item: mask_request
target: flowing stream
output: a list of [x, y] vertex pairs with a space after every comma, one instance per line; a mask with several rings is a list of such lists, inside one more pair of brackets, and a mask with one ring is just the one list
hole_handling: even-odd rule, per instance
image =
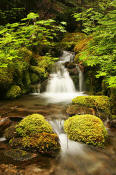
[[[86, 95], [82, 92], [83, 88], [83, 75], [80, 70], [78, 70], [80, 75], [79, 82], [80, 91], [76, 91], [74, 84], [67, 70], [64, 65], [65, 62], [73, 60], [74, 55], [72, 53], [64, 51], [63, 55], [60, 59], [54, 66], [49, 78], [48, 83], [46, 88], [46, 92], [42, 93], [36, 93], [36, 95], [26, 95], [18, 99], [11, 101], [0, 101], [0, 108], [1, 116], [10, 118], [12, 123], [13, 124], [19, 121], [24, 117], [30, 114], [34, 113], [38, 113], [44, 115], [46, 119], [50, 122], [54, 130], [58, 135], [61, 146], [61, 150], [56, 157], [48, 157], [40, 155], [37, 155], [36, 159], [22, 161], [16, 160], [10, 157], [6, 156], [7, 149], [8, 150], [12, 151], [12, 149], [5, 140], [4, 136], [1, 134], [0, 141], [0, 174], [1, 172], [1, 167], [3, 167], [3, 173], [0, 175], [33, 175], [116, 175], [116, 130], [108, 129], [110, 141], [104, 149], [97, 148], [92, 146], [69, 140], [67, 136], [64, 132], [63, 127], [64, 122], [68, 117], [65, 111], [68, 103], [69, 104], [74, 97], [82, 95]], [[5, 172], [7, 174], [3, 174]]]

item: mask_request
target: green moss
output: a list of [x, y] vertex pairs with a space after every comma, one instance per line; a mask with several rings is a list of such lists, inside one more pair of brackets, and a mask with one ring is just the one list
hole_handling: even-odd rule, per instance
[[112, 119], [116, 119], [116, 115], [112, 115]]
[[26, 136], [35, 135], [42, 132], [53, 133], [53, 130], [50, 124], [45, 120], [44, 116], [43, 116], [39, 114], [33, 114], [31, 115], [30, 115], [26, 117], [16, 126], [16, 130], [19, 135], [22, 136]]
[[29, 63], [32, 57], [32, 51], [31, 51], [25, 47], [22, 47], [19, 51], [19, 57], [23, 59], [22, 60]]
[[43, 133], [38, 134], [36, 137], [25, 137], [22, 139], [22, 143], [23, 147], [28, 148], [34, 149], [35, 148], [39, 150], [39, 152], [43, 153], [47, 153], [53, 151], [51, 152], [59, 150], [60, 148], [59, 140], [57, 135], [56, 134], [52, 134], [43, 132]]
[[110, 115], [111, 111], [110, 113], [110, 102], [109, 97], [105, 96], [80, 96], [75, 98], [71, 101], [75, 104], [77, 104], [83, 106], [95, 108], [96, 110], [100, 110], [105, 112], [106, 113], [108, 114], [106, 115]]
[[7, 140], [9, 140], [14, 137], [17, 137], [16, 129], [14, 125], [9, 127], [5, 130], [4, 135]]
[[30, 67], [32, 72], [38, 74], [40, 78], [46, 78], [47, 76], [47, 74], [45, 68], [37, 66], [32, 66]]
[[37, 74], [33, 73], [31, 73], [30, 76], [32, 84], [37, 83], [39, 80], [39, 76]]
[[19, 97], [21, 94], [21, 88], [20, 87], [16, 85], [12, 85], [10, 89], [8, 91], [6, 95], [6, 98], [13, 99]]
[[30, 150], [35, 152], [36, 151], [41, 152], [39, 153], [49, 154], [57, 152], [60, 148], [59, 139], [57, 135], [58, 134], [54, 134], [43, 132], [44, 133], [40, 133], [35, 136], [28, 136], [20, 138], [12, 138], [9, 143], [10, 143], [11, 146], [15, 148], [19, 147], [23, 149]]
[[97, 117], [96, 116], [87, 114], [88, 115], [77, 115], [70, 118], [64, 122], [64, 129], [66, 133], [67, 133], [69, 138], [75, 141], [83, 142], [87, 144], [90, 144], [99, 146], [103, 146], [107, 137], [107, 131], [105, 127], [104, 126], [103, 122]]
[[6, 88], [13, 83], [13, 77], [12, 72], [9, 72], [7, 68], [0, 68], [0, 85], [1, 87]]
[[[60, 148], [59, 140], [57, 134], [54, 133], [52, 128], [50, 124], [45, 120], [44, 116], [43, 116], [39, 114], [33, 114], [24, 118], [16, 127], [16, 134], [15, 136], [12, 134], [13, 137], [10, 139], [9, 143], [12, 147], [17, 148], [19, 148], [38, 152], [46, 154], [46, 153], [49, 154], [57, 152]], [[9, 140], [9, 137], [8, 138]]]

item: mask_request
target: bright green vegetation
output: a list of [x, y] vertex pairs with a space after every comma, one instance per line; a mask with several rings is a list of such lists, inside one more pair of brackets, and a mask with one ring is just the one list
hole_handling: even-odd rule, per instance
[[105, 119], [103, 118], [107, 119], [106, 118], [111, 116], [111, 109], [109, 97], [105, 96], [81, 96], [74, 98], [72, 101], [73, 103], [78, 105], [83, 106], [90, 108], [93, 108], [95, 111], [97, 116], [100, 116], [98, 117]]
[[69, 138], [75, 141], [87, 143], [85, 144], [91, 144], [96, 146], [100, 146], [100, 147], [104, 145], [107, 137], [108, 136], [106, 128], [104, 126], [103, 122], [97, 117], [93, 115], [85, 114], [87, 115], [76, 115], [70, 118], [64, 122], [64, 129], [66, 133], [67, 133]]
[[[78, 56], [78, 60], [87, 66], [93, 67], [97, 66], [97, 70], [96, 75], [97, 78], [101, 77], [105, 83], [107, 87], [114, 88], [116, 88], [116, 38], [116, 9], [116, 0], [112, 1], [108, 0], [109, 1], [105, 1], [98, 3], [100, 8], [90, 8], [86, 10], [81, 13], [77, 13], [73, 16], [77, 19], [76, 20], [81, 22], [83, 26], [83, 31], [89, 35], [93, 37], [92, 38], [89, 42], [86, 43], [86, 47], [82, 50], [80, 50], [80, 54], [79, 55], [79, 50], [77, 49]], [[78, 48], [78, 44], [77, 47]]]
[[12, 98], [10, 99], [18, 97], [21, 95], [21, 88], [19, 86], [15, 85], [11, 86], [11, 87], [8, 91], [6, 95], [7, 97], [8, 98]]
[[9, 141], [10, 145], [14, 148], [19, 148], [38, 152], [46, 154], [49, 154], [57, 152], [60, 148], [59, 139], [56, 133], [54, 133], [51, 125], [45, 120], [44, 116], [43, 116], [39, 114], [33, 114], [26, 117], [14, 127], [11, 127], [5, 131], [5, 136]]
[[49, 133], [53, 133], [53, 130], [50, 124], [45, 120], [44, 116], [43, 116], [39, 114], [34, 114], [30, 115], [23, 119], [16, 127], [16, 131], [19, 136], [26, 136], [35, 135], [39, 133], [45, 132]]
[[9, 96], [9, 92], [10, 88], [13, 92], [12, 87], [12, 85], [20, 86], [19, 87], [21, 90], [21, 94], [25, 94], [31, 91], [31, 84], [32, 84], [44, 81], [48, 76], [49, 74], [49, 67], [59, 58], [55, 58], [55, 57], [52, 53], [55, 47], [55, 43], [54, 40], [56, 40], [59, 35], [65, 32], [64, 28], [65, 24], [66, 23], [61, 23], [60, 25], [56, 25], [56, 24], [55, 20], [50, 19], [46, 20], [39, 20], [39, 15], [34, 13], [29, 13], [26, 18], [22, 19], [20, 22], [9, 24], [9, 23], [3, 26], [0, 26], [0, 90], [2, 93], [0, 95], [3, 98], [12, 98], [12, 99], [20, 95], [12, 95], [11, 91]]

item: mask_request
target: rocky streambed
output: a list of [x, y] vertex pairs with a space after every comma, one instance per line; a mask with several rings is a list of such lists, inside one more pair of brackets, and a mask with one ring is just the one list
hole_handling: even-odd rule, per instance
[[[17, 100], [11, 101], [4, 101], [0, 102], [0, 116], [1, 114], [0, 123], [0, 134], [1, 132], [0, 141], [0, 175], [41, 175], [39, 174], [48, 175], [58, 175], [60, 174], [67, 175], [115, 175], [116, 173], [116, 165], [115, 167], [116, 161], [116, 129], [107, 127], [109, 138], [108, 142], [104, 148], [100, 148], [73, 141], [68, 139], [66, 134], [64, 133], [63, 126], [63, 122], [69, 117], [66, 111], [71, 111], [68, 104], [65, 102], [59, 103], [53, 104], [55, 103], [49, 103], [45, 98], [41, 98], [38, 96], [27, 95]], [[34, 113], [38, 113], [44, 115], [47, 120], [51, 123], [56, 133], [58, 134], [61, 146], [61, 150], [57, 155], [53, 156], [43, 155], [38, 153], [34, 153], [27, 151], [12, 148], [5, 139], [3, 135], [4, 135], [4, 130], [10, 126], [18, 123], [22, 119], [26, 116]], [[90, 112], [93, 112], [92, 108]], [[84, 109], [82, 107], [81, 111]]]

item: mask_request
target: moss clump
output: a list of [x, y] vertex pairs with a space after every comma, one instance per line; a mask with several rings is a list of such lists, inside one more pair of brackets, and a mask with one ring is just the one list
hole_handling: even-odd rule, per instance
[[37, 83], [39, 80], [39, 76], [37, 74], [33, 73], [32, 74], [31, 72], [30, 77], [32, 84]]
[[21, 142], [23, 147], [25, 148], [34, 150], [35, 149], [42, 153], [47, 153], [54, 152], [60, 149], [60, 147], [59, 140], [57, 135], [53, 133], [53, 134], [42, 132], [44, 133], [40, 133], [35, 136], [37, 137], [23, 137], [22, 142]]
[[95, 109], [98, 113], [101, 112], [105, 113], [106, 117], [110, 116], [111, 115], [110, 106], [110, 102], [109, 97], [105, 96], [80, 96], [78, 97], [77, 97], [72, 100], [73, 104], [77, 104], [81, 106], [84, 106], [89, 107]]
[[52, 128], [50, 124], [45, 120], [44, 116], [43, 116], [39, 114], [32, 114], [23, 119], [16, 127], [16, 134], [18, 135], [12, 137], [9, 142], [11, 146], [15, 148], [19, 148], [29, 150], [36, 152], [36, 151], [41, 153], [48, 154], [54, 153], [60, 149], [59, 139], [57, 135], [57, 134], [54, 133]]
[[12, 99], [19, 97], [21, 94], [21, 88], [20, 87], [16, 85], [12, 85], [10, 89], [8, 91], [6, 95], [7, 98]]
[[103, 146], [107, 137], [107, 131], [105, 127], [104, 126], [103, 122], [97, 117], [93, 115], [85, 114], [87, 115], [77, 115], [72, 117], [65, 121], [64, 125], [64, 129], [66, 133], [67, 133], [69, 138], [75, 141], [83, 142], [87, 144], [90, 144], [98, 146]]
[[112, 115], [112, 120], [116, 119], [116, 115]]
[[43, 116], [39, 114], [33, 114], [31, 115], [30, 115], [23, 119], [16, 127], [16, 132], [17, 132], [19, 136], [26, 136], [35, 135], [39, 133], [45, 132], [49, 133], [53, 133], [53, 130], [50, 124], [45, 120], [44, 116]]

